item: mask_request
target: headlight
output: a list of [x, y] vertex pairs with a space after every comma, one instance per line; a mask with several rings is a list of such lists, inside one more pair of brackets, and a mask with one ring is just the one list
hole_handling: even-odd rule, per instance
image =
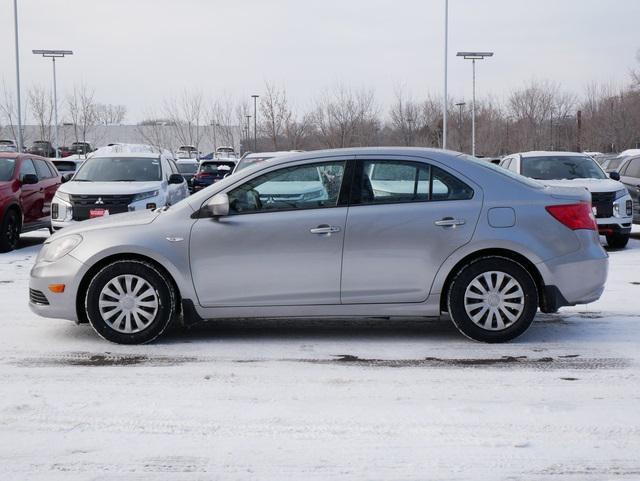
[[82, 242], [83, 238], [79, 234], [74, 234], [62, 237], [44, 245], [38, 256], [38, 260], [46, 262], [53, 262], [63, 257], [68, 254]]
[[314, 191], [303, 194], [302, 199], [303, 200], [309, 200], [317, 198], [322, 196], [323, 192], [323, 190], [322, 189]]
[[155, 197], [159, 195], [159, 190], [155, 190], [153, 191], [149, 191], [136, 194], [134, 196], [132, 200], [134, 202], [150, 198]]
[[67, 203], [70, 203], [70, 195], [67, 193], [58, 191], [56, 191], [54, 198]]
[[626, 190], [628, 189], [621, 189], [615, 193], [615, 198], [616, 200], [627, 195], [629, 195], [629, 192]]

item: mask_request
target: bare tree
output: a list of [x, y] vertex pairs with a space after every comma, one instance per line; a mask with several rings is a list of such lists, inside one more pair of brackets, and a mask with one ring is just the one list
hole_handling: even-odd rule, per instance
[[[18, 122], [17, 107], [15, 99], [15, 94], [8, 86], [3, 78], [2, 85], [2, 95], [0, 98], [0, 122], [4, 122], [6, 126], [5, 129], [9, 131], [11, 138], [17, 141], [18, 137]], [[26, 123], [26, 116], [28, 109], [28, 102], [26, 102], [22, 110], [23, 119], [22, 120], [22, 134], [24, 144], [26, 148], [27, 140], [24, 126]]]
[[[74, 87], [73, 93], [68, 96], [67, 101], [67, 106], [68, 114], [74, 130], [75, 142], [87, 142], [90, 135], [93, 133], [98, 122], [97, 105], [95, 101], [95, 92], [85, 84], [81, 84]], [[94, 143], [98, 142], [95, 138]]]
[[170, 120], [162, 118], [152, 111], [148, 111], [145, 115], [145, 119], [136, 126], [136, 130], [138, 134], [144, 142], [155, 147], [160, 150], [172, 150], [173, 146], [172, 128]]
[[198, 151], [201, 142], [205, 135], [206, 131], [202, 124], [206, 116], [202, 94], [199, 92], [189, 92], [185, 90], [181, 95], [165, 102], [164, 109], [164, 115], [170, 122], [169, 124], [173, 131], [174, 136], [177, 141], [183, 145], [189, 145], [194, 146]]
[[346, 147], [367, 144], [372, 135], [378, 133], [371, 130], [379, 126], [377, 117], [378, 111], [375, 103], [373, 91], [363, 89], [356, 92], [342, 85], [338, 85], [324, 94], [317, 102], [314, 114], [314, 122], [319, 140], [322, 145], [332, 148]]
[[127, 109], [125, 105], [103, 104], [96, 104], [97, 123], [101, 125], [118, 125], [122, 124], [126, 116]]
[[283, 87], [278, 87], [271, 83], [266, 82], [265, 87], [265, 92], [260, 100], [260, 108], [262, 116], [261, 129], [270, 140], [274, 151], [279, 150], [279, 144], [284, 133], [287, 127], [287, 122], [291, 122], [292, 114], [289, 108], [286, 92]]
[[207, 123], [209, 127], [208, 134], [215, 148], [222, 145], [236, 147], [240, 140], [238, 137], [239, 130], [238, 125], [243, 126], [242, 119], [239, 125], [236, 110], [230, 96], [226, 95], [211, 102], [207, 114]]
[[54, 105], [52, 92], [40, 86], [34, 85], [28, 91], [28, 100], [31, 112], [38, 128], [38, 137], [40, 140], [51, 141], [52, 137], [52, 126], [54, 114]]

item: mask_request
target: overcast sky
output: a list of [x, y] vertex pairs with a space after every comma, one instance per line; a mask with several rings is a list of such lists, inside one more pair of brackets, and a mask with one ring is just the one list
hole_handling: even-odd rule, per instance
[[[94, 89], [99, 102], [127, 105], [129, 123], [140, 120], [146, 110], [185, 89], [197, 89], [210, 96], [226, 93], [238, 98], [263, 91], [265, 79], [285, 86], [294, 105], [305, 109], [324, 89], [339, 82], [350, 86], [373, 88], [381, 105], [389, 105], [399, 84], [416, 97], [443, 91], [443, 0], [19, 0], [21, 71], [24, 90], [33, 83], [51, 83], [51, 63], [30, 53], [32, 49], [74, 49], [75, 55], [58, 63], [58, 86], [63, 94], [82, 81]], [[571, 91], [581, 92], [589, 82], [628, 82], [629, 70], [636, 65], [635, 53], [640, 46], [640, 0], [450, 0], [450, 25], [449, 90], [455, 100], [471, 97], [471, 64], [455, 57], [457, 50], [493, 50], [496, 56], [481, 63], [478, 69], [478, 93], [503, 97], [532, 78], [555, 80]], [[12, 0], [0, 0], [0, 75], [12, 88], [15, 84]]]

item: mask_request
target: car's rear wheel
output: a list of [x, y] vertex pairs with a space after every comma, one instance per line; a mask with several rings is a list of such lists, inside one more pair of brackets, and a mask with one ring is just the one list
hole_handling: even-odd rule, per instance
[[617, 249], [626, 247], [630, 238], [630, 234], [611, 234], [606, 236], [607, 243], [609, 247]]
[[0, 227], [0, 252], [6, 252], [14, 250], [18, 247], [21, 227], [20, 226], [20, 217], [15, 209], [11, 209], [5, 215]]
[[536, 285], [530, 273], [520, 264], [508, 258], [496, 256], [490, 256], [475, 260], [460, 269], [451, 283], [448, 296], [448, 310], [455, 325], [466, 336], [474, 340], [491, 343], [505, 342], [516, 338], [528, 329], [537, 311], [538, 297]]
[[176, 292], [167, 276], [150, 263], [137, 260], [121, 260], [108, 265], [99, 271], [88, 286], [85, 299], [86, 312], [90, 323], [99, 335], [112, 342], [123, 344], [138, 344], [151, 342], [165, 331], [176, 315], [177, 307]]

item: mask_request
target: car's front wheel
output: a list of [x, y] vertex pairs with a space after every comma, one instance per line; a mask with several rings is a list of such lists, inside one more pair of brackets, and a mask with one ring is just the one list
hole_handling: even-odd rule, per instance
[[120, 260], [107, 265], [98, 272], [88, 286], [85, 299], [86, 312], [90, 323], [99, 335], [112, 342], [123, 344], [139, 344], [151, 342], [163, 333], [175, 317], [177, 309], [177, 297], [172, 284], [165, 274], [150, 263], [138, 260]]
[[630, 234], [611, 234], [606, 236], [608, 246], [615, 249], [620, 249], [626, 247], [630, 238]]
[[474, 260], [460, 269], [451, 283], [448, 296], [448, 309], [453, 322], [462, 333], [473, 340], [491, 343], [505, 342], [513, 339], [525, 332], [530, 325], [537, 311], [538, 299], [536, 284], [529, 272], [520, 264], [508, 258], [497, 256], [489, 256]]

